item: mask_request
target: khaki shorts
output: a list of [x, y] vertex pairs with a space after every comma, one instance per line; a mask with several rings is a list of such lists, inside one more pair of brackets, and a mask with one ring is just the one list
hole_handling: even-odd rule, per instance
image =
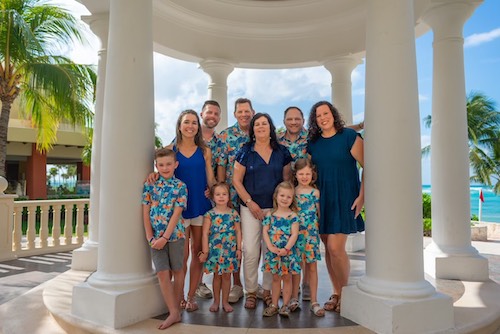
[[150, 247], [151, 256], [156, 272], [168, 270], [177, 271], [183, 269], [184, 247], [185, 239], [180, 239], [175, 241], [169, 241], [163, 249], [159, 250], [154, 249]]
[[186, 228], [190, 226], [199, 226], [199, 227], [203, 226], [203, 220], [204, 220], [203, 216], [200, 215], [200, 216], [189, 219], [183, 219], [184, 221], [184, 225]]

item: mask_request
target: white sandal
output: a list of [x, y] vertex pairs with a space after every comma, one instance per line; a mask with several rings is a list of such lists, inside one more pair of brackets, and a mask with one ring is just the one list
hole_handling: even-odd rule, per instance
[[325, 316], [325, 311], [320, 305], [318, 302], [314, 302], [312, 303], [311, 304], [310, 309], [316, 317], [321, 317]]

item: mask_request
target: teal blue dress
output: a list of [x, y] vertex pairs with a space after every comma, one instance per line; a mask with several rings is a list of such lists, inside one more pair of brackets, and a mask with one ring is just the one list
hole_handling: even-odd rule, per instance
[[238, 272], [239, 261], [236, 254], [237, 248], [237, 239], [235, 227], [235, 223], [240, 223], [240, 217], [237, 211], [232, 208], [230, 213], [216, 213], [213, 208], [203, 215], [209, 218], [211, 222], [209, 237], [209, 252], [207, 260], [204, 264], [204, 273], [215, 273], [219, 275], [226, 273]]
[[359, 194], [360, 188], [360, 179], [356, 161], [350, 151], [358, 135], [354, 130], [345, 127], [342, 132], [337, 132], [334, 136], [327, 138], [320, 137], [314, 142], [310, 142], [308, 146], [308, 152], [311, 156], [311, 160], [315, 164], [318, 175], [317, 185], [320, 191], [320, 213], [319, 234], [349, 234], [364, 231], [365, 227], [363, 219], [360, 214], [357, 218], [354, 218], [354, 210], [351, 210], [351, 206]]

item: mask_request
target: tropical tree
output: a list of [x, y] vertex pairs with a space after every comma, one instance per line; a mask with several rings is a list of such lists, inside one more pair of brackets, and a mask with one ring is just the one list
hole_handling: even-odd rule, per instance
[[44, 0], [0, 0], [0, 100], [2, 105], [0, 117], [0, 176], [5, 176], [6, 150], [9, 117], [14, 101], [19, 98], [20, 110], [24, 116], [32, 121], [32, 126], [37, 129], [37, 149], [42, 152], [50, 149], [55, 142], [59, 123], [63, 121], [75, 125], [80, 125], [85, 129], [91, 122], [96, 75], [93, 66], [76, 64], [65, 56], [58, 54], [60, 50], [67, 50], [68, 46], [77, 43], [86, 43], [85, 29], [82, 23], [66, 9], [48, 3]]
[[[479, 92], [471, 92], [467, 97], [467, 116], [469, 147], [469, 157], [471, 168], [473, 174], [470, 178], [471, 181], [494, 187], [495, 193], [500, 194], [500, 112], [496, 110], [496, 106], [495, 102]], [[427, 127], [431, 126], [432, 119], [431, 115], [424, 118], [424, 123]], [[430, 145], [421, 149], [424, 156], [430, 152]]]

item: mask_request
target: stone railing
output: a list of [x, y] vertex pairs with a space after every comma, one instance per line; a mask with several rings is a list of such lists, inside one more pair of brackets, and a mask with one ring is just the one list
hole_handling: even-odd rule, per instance
[[[89, 203], [89, 199], [42, 200], [24, 201], [14, 201], [17, 195], [5, 195], [0, 190], [0, 261], [21, 257], [76, 249], [82, 245], [84, 241], [85, 208]], [[23, 220], [26, 225], [26, 231], [23, 235]], [[53, 228], [49, 234], [49, 225]], [[37, 234], [37, 225], [39, 226]]]

